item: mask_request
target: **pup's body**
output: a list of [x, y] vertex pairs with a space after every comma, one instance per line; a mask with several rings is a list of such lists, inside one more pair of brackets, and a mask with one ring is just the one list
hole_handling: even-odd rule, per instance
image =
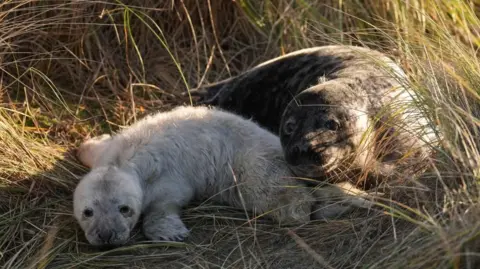
[[[180, 209], [194, 199], [208, 199], [261, 214], [266, 213], [274, 219], [283, 223], [301, 223], [309, 221], [314, 199], [311, 188], [306, 188], [300, 180], [294, 179], [284, 160], [280, 144], [279, 138], [252, 122], [233, 114], [203, 107], [179, 107], [169, 112], [159, 113], [145, 118], [111, 137], [106, 135], [91, 139], [83, 143], [78, 150], [78, 157], [82, 163], [93, 169], [81, 180], [75, 191], [74, 198], [74, 214], [84, 231], [89, 242], [96, 245], [112, 244], [116, 245], [124, 243], [140, 215], [144, 213], [143, 230], [149, 240], [181, 240], [189, 233], [180, 218]], [[362, 199], [352, 203], [362, 206]], [[327, 215], [336, 214], [327, 209]]]
[[351, 46], [325, 46], [300, 50], [271, 60], [235, 77], [193, 91], [191, 95], [199, 97], [198, 103], [216, 106], [254, 120], [272, 132], [279, 134], [286, 160], [297, 176], [313, 177], [323, 180], [331, 176], [337, 180], [348, 180], [363, 181], [359, 177], [364, 176], [363, 182], [372, 185], [398, 173], [405, 177], [423, 170], [430, 152], [429, 144], [435, 139], [428, 121], [414, 104], [415, 94], [405, 88], [406, 76], [399, 66], [380, 52], [364, 48]]

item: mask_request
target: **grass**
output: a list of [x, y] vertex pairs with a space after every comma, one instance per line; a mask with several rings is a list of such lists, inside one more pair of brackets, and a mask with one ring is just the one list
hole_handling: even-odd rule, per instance
[[[479, 108], [480, 63], [477, 52], [480, 45], [479, 1], [419, 0], [401, 1], [367, 0], [361, 1], [255, 0], [217, 1], [181, 0], [175, 1], [7, 0], [0, 3], [0, 262], [4, 268], [96, 268], [108, 266], [122, 268], [477, 268], [479, 263], [480, 230], [478, 198], [479, 156]], [[108, 251], [90, 248], [71, 214], [72, 189], [86, 170], [73, 158], [72, 151], [84, 137], [112, 131], [129, 124], [151, 111], [167, 110], [179, 104], [189, 104], [191, 99], [179, 95], [188, 89], [234, 75], [266, 60], [300, 48], [334, 43], [363, 45], [383, 51], [397, 60], [407, 72], [413, 88], [422, 95], [422, 104], [443, 135], [442, 144], [429, 172], [409, 185], [392, 187], [391, 196], [383, 202], [383, 213], [356, 212], [346, 219], [314, 223], [299, 227], [279, 227], [263, 221], [247, 222], [242, 212], [209, 204], [189, 207], [185, 213], [185, 220], [194, 233], [187, 243], [143, 242]]]

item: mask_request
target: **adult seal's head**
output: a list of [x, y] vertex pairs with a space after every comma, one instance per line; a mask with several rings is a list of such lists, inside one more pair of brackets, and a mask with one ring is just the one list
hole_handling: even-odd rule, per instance
[[127, 242], [130, 236], [130, 232], [138, 220], [142, 209], [142, 205], [143, 193], [134, 174], [124, 172], [113, 166], [104, 166], [95, 168], [88, 173], [80, 182], [77, 187], [74, 194], [74, 215], [84, 232], [87, 239], [91, 244], [96, 246], [121, 245]]
[[286, 160], [295, 174], [310, 177], [317, 177], [334, 170], [347, 163], [352, 164], [353, 159], [357, 158], [357, 149], [363, 134], [368, 127], [367, 103], [364, 96], [360, 96], [361, 92], [357, 92], [348, 84], [337, 81], [327, 81], [300, 93], [289, 103], [282, 116], [279, 133]]

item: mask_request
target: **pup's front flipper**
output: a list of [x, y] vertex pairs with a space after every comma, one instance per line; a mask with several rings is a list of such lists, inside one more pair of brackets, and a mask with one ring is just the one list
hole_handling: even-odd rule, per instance
[[104, 134], [99, 136], [88, 139], [81, 144], [76, 151], [76, 156], [81, 163], [86, 166], [90, 168], [94, 167], [97, 159], [107, 147], [112, 137], [108, 134]]
[[149, 240], [156, 241], [182, 241], [189, 236], [189, 231], [184, 224], [176, 211], [170, 212], [156, 208], [156, 209], [146, 213], [143, 222], [143, 230], [144, 234]]

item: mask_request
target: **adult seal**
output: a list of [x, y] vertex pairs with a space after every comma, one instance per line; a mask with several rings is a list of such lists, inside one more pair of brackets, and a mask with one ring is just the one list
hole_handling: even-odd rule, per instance
[[265, 62], [237, 76], [190, 91], [199, 104], [215, 106], [252, 119], [272, 132], [279, 134], [285, 157], [289, 165], [296, 175], [324, 180], [337, 181], [353, 180], [357, 185], [369, 188], [394, 177], [406, 179], [425, 170], [431, 151], [431, 145], [436, 139], [429, 121], [418, 104], [419, 98], [408, 86], [406, 75], [396, 63], [379, 51], [353, 46], [332, 45], [299, 50]]

